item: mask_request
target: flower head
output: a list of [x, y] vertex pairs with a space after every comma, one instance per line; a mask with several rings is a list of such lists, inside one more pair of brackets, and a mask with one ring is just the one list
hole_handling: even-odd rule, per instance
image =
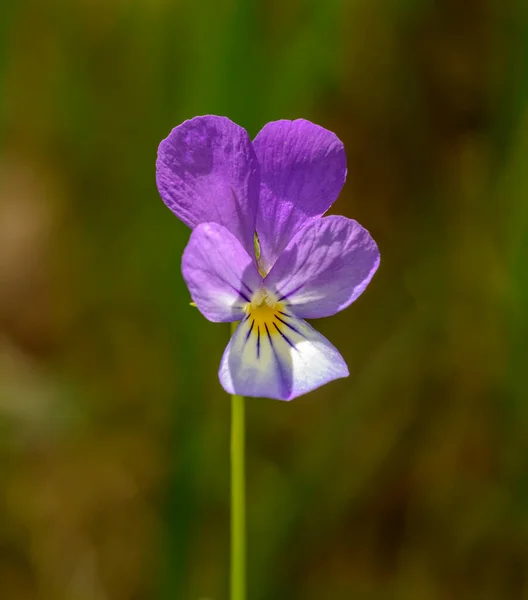
[[379, 266], [378, 248], [369, 233], [355, 221], [341, 216], [322, 216], [337, 198], [346, 178], [346, 159], [343, 145], [333, 133], [306, 120], [269, 122], [252, 142], [244, 129], [224, 117], [204, 116], [189, 120], [175, 128], [159, 147], [157, 166], [157, 182], [160, 195], [169, 208], [193, 230], [182, 260], [182, 272], [193, 300], [205, 318], [215, 322], [240, 322], [225, 351], [219, 369], [219, 380], [227, 393], [289, 400], [335, 379], [348, 376], [346, 363], [335, 347], [304, 320], [330, 316], [347, 307], [364, 291]]

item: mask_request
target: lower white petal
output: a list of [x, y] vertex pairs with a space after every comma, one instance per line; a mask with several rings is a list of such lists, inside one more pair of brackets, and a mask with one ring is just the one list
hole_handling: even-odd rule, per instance
[[290, 400], [319, 387], [332, 380], [348, 376], [349, 372], [344, 360], [336, 348], [323, 336], [314, 329], [304, 320], [294, 317], [291, 313], [280, 310], [274, 310], [267, 314], [265, 319], [256, 319], [249, 315], [241, 322], [232, 337], [224, 353], [219, 370], [219, 378], [224, 388], [228, 393], [254, 397], [265, 397], [284, 400]]

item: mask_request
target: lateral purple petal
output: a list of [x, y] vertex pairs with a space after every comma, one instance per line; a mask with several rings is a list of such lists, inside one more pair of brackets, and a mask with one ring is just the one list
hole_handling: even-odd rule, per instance
[[254, 291], [259, 289], [262, 279], [250, 257], [235, 236], [222, 226], [215, 223], [199, 224], [193, 231], [188, 244], [184, 251], [182, 261], [182, 273], [193, 300], [202, 314], [209, 320], [215, 322], [231, 322], [245, 318], [244, 305], [249, 302]]
[[156, 178], [159, 192], [166, 205], [191, 229], [204, 222], [214, 222], [224, 226], [239, 239], [252, 256], [256, 214], [259, 194], [259, 167], [251, 141], [246, 131], [227, 118], [209, 115], [191, 119], [174, 128], [169, 135], [159, 146], [156, 167]]
[[304, 225], [325, 213], [339, 195], [346, 178], [346, 158], [343, 144], [334, 133], [303, 119], [293, 121], [283, 120], [269, 123], [260, 131], [253, 143], [260, 164], [261, 174], [261, 185], [256, 226], [261, 248], [261, 264], [266, 271], [272, 266], [291, 239]]
[[347, 307], [364, 291], [379, 266], [380, 256], [377, 246], [367, 230], [353, 220], [340, 216], [328, 216], [313, 222], [300, 231], [286, 248], [264, 281], [266, 288], [274, 291], [281, 300], [290, 306], [295, 315], [302, 318], [316, 318], [330, 316]]

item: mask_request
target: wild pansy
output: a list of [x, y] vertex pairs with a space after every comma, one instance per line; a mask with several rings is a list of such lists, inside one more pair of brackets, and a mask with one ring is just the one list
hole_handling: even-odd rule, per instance
[[191, 119], [176, 127], [159, 146], [157, 165], [157, 184], [161, 197], [172, 212], [193, 230], [182, 260], [182, 272], [193, 300], [202, 314], [212, 322], [240, 322], [225, 351], [219, 368], [219, 380], [229, 394], [290, 400], [332, 380], [348, 376], [347, 365], [337, 349], [304, 320], [330, 316], [347, 307], [364, 291], [379, 266], [379, 250], [367, 230], [355, 221], [342, 216], [322, 216], [337, 198], [346, 179], [346, 158], [343, 145], [335, 134], [306, 120], [268, 122], [252, 142], [246, 131], [225, 117], [205, 116]]

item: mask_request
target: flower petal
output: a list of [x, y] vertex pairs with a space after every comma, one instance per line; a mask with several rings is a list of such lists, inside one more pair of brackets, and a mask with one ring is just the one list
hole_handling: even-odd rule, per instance
[[260, 131], [253, 143], [260, 164], [261, 174], [261, 187], [256, 226], [261, 248], [261, 264], [266, 271], [272, 266], [294, 235], [311, 220], [324, 214], [338, 196], [346, 179], [346, 158], [343, 144], [334, 133], [303, 119], [293, 121], [283, 120], [269, 123]]
[[217, 223], [204, 223], [195, 228], [185, 249], [182, 260], [182, 273], [193, 300], [202, 314], [209, 320], [215, 322], [229, 322], [239, 320], [245, 316], [244, 305], [251, 300], [252, 293], [260, 287], [262, 279], [250, 257], [233, 234]]
[[156, 167], [156, 179], [160, 195], [167, 206], [191, 229], [204, 222], [214, 222], [222, 225], [234, 234], [252, 256], [253, 250], [255, 223], [259, 192], [259, 167], [251, 141], [246, 131], [227, 118], [209, 115], [191, 119], [174, 128], [169, 135], [159, 146]]
[[279, 319], [257, 328], [249, 315], [240, 323], [224, 352], [219, 371], [220, 382], [228, 393], [254, 397], [265, 397], [283, 400], [289, 400], [313, 390], [332, 380], [348, 376], [348, 368], [338, 350], [325, 338], [304, 321], [295, 317], [290, 313], [281, 312]]
[[297, 316], [304, 318], [316, 318], [330, 316], [347, 307], [364, 291], [379, 266], [380, 257], [377, 246], [367, 230], [355, 221], [342, 216], [328, 216], [311, 223], [301, 230], [289, 244], [264, 281], [265, 287], [275, 293], [280, 300], [290, 305]]

